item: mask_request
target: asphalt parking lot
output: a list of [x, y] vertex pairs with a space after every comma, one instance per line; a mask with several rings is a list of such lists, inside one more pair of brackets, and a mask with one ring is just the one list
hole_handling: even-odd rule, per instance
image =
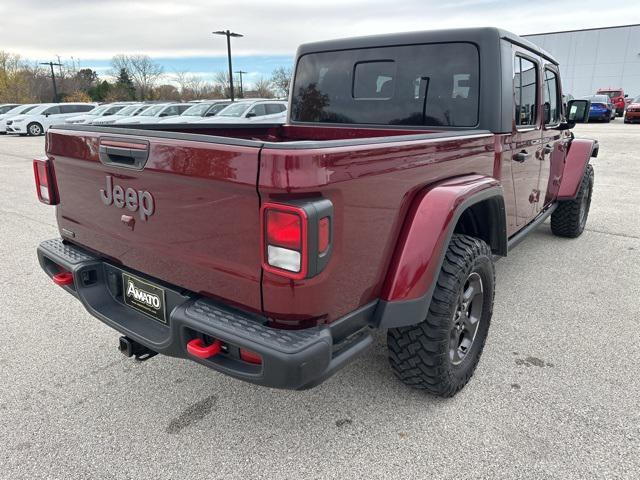
[[638, 354], [640, 321], [640, 125], [624, 125], [619, 118], [612, 123], [577, 126], [575, 135], [596, 138], [601, 142], [600, 157], [594, 160], [595, 188], [587, 231], [575, 241], [553, 237], [547, 223], [498, 264], [495, 312], [485, 352], [472, 382], [455, 398], [441, 401], [405, 387], [395, 379], [387, 365], [383, 336], [373, 349], [321, 386], [306, 392], [277, 391], [245, 384], [186, 361], [161, 356], [141, 364], [125, 358], [116, 349], [118, 334], [89, 315], [72, 296], [55, 287], [40, 269], [34, 252], [40, 241], [58, 236], [53, 209], [36, 201], [31, 160], [43, 152], [43, 138], [0, 137], [0, 266], [2, 342], [0, 348], [0, 479], [71, 478], [368, 478], [640, 478], [640, 363]]

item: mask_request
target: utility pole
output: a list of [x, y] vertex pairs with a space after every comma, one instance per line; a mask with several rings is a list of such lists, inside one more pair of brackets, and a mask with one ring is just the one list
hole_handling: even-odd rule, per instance
[[240, 98], [244, 98], [243, 85], [243, 79], [242, 75], [248, 73], [248, 72], [240, 70], [235, 72], [235, 73], [239, 74], [240, 82]]
[[231, 48], [231, 44], [230, 37], [243, 37], [243, 35], [238, 33], [232, 32], [229, 30], [223, 30], [219, 31], [211, 32], [216, 35], [225, 35], [227, 39], [228, 66], [229, 72], [230, 94], [230, 100], [234, 101], [233, 74], [232, 67]]
[[58, 97], [56, 84], [55, 77], [54, 66], [60, 66], [62, 65], [58, 62], [59, 63], [49, 62], [41, 62], [40, 65], [46, 65], [50, 66], [53, 86], [53, 102], [56, 103], [58, 102]]

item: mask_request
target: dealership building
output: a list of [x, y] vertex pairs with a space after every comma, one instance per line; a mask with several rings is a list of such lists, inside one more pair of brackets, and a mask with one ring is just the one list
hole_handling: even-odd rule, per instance
[[562, 77], [563, 91], [576, 97], [595, 94], [598, 89], [623, 88], [630, 98], [640, 96], [640, 24], [632, 25], [546, 33], [523, 36], [550, 53], [559, 61]]

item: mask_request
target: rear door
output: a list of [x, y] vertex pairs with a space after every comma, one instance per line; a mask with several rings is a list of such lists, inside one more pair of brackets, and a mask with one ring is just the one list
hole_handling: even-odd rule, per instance
[[562, 100], [560, 78], [557, 66], [550, 64], [544, 64], [542, 87], [543, 93], [543, 111], [542, 150], [540, 179], [539, 183], [540, 199], [535, 205], [538, 212], [555, 198], [560, 182], [564, 166], [564, 162], [570, 137], [568, 131], [557, 130], [562, 120]]
[[513, 67], [514, 125], [506, 161], [510, 162], [515, 195], [515, 211], [516, 223], [518, 227], [526, 225], [536, 215], [539, 196], [539, 183], [541, 167], [542, 145], [540, 101], [540, 64], [538, 59], [527, 51], [514, 46]]
[[228, 138], [201, 135], [202, 140], [194, 140], [192, 136], [168, 133], [145, 136], [126, 134], [127, 130], [119, 129], [114, 133], [52, 129], [49, 134], [47, 153], [52, 160], [61, 201], [56, 210], [62, 237], [95, 251], [117, 264], [191, 291], [208, 295], [255, 310], [260, 310], [260, 258], [259, 199], [256, 189], [260, 143]]

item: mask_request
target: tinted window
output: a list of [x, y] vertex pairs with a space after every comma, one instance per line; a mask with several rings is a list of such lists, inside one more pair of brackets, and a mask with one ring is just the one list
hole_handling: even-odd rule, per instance
[[160, 115], [161, 117], [168, 116], [172, 116], [179, 115], [180, 112], [177, 105], [173, 105], [168, 107], [164, 110], [162, 112]]
[[270, 115], [271, 114], [276, 114], [280, 113], [284, 110], [284, 106], [280, 104], [266, 104], [265, 106], [266, 110], [266, 114]]
[[466, 43], [452, 43], [361, 49], [309, 54], [301, 57], [298, 63], [292, 97], [292, 120], [306, 122], [345, 123], [387, 125], [419, 125], [473, 127], [478, 124], [478, 105], [479, 61], [477, 47]]
[[96, 107], [93, 105], [75, 105], [75, 111], [78, 112], [87, 112], [92, 110]]
[[536, 97], [538, 78], [536, 64], [527, 59], [516, 56], [514, 63], [514, 76], [513, 80], [514, 84], [515, 122], [517, 126], [533, 126], [536, 122]]
[[43, 112], [43, 114], [47, 114], [51, 115], [56, 114], [60, 114], [61, 112], [61, 110], [59, 106], [53, 106], [51, 107], [50, 107]]
[[183, 105], [176, 106], [178, 111], [180, 115], [181, 114], [191, 106], [187, 104]]
[[266, 109], [264, 104], [260, 104], [255, 106], [248, 112], [248, 116], [249, 115], [253, 114], [253, 116], [261, 116], [266, 115]]
[[556, 73], [548, 69], [545, 70], [544, 87], [544, 106], [545, 124], [557, 124], [560, 120], [560, 110], [559, 97], [558, 93], [559, 91]]

